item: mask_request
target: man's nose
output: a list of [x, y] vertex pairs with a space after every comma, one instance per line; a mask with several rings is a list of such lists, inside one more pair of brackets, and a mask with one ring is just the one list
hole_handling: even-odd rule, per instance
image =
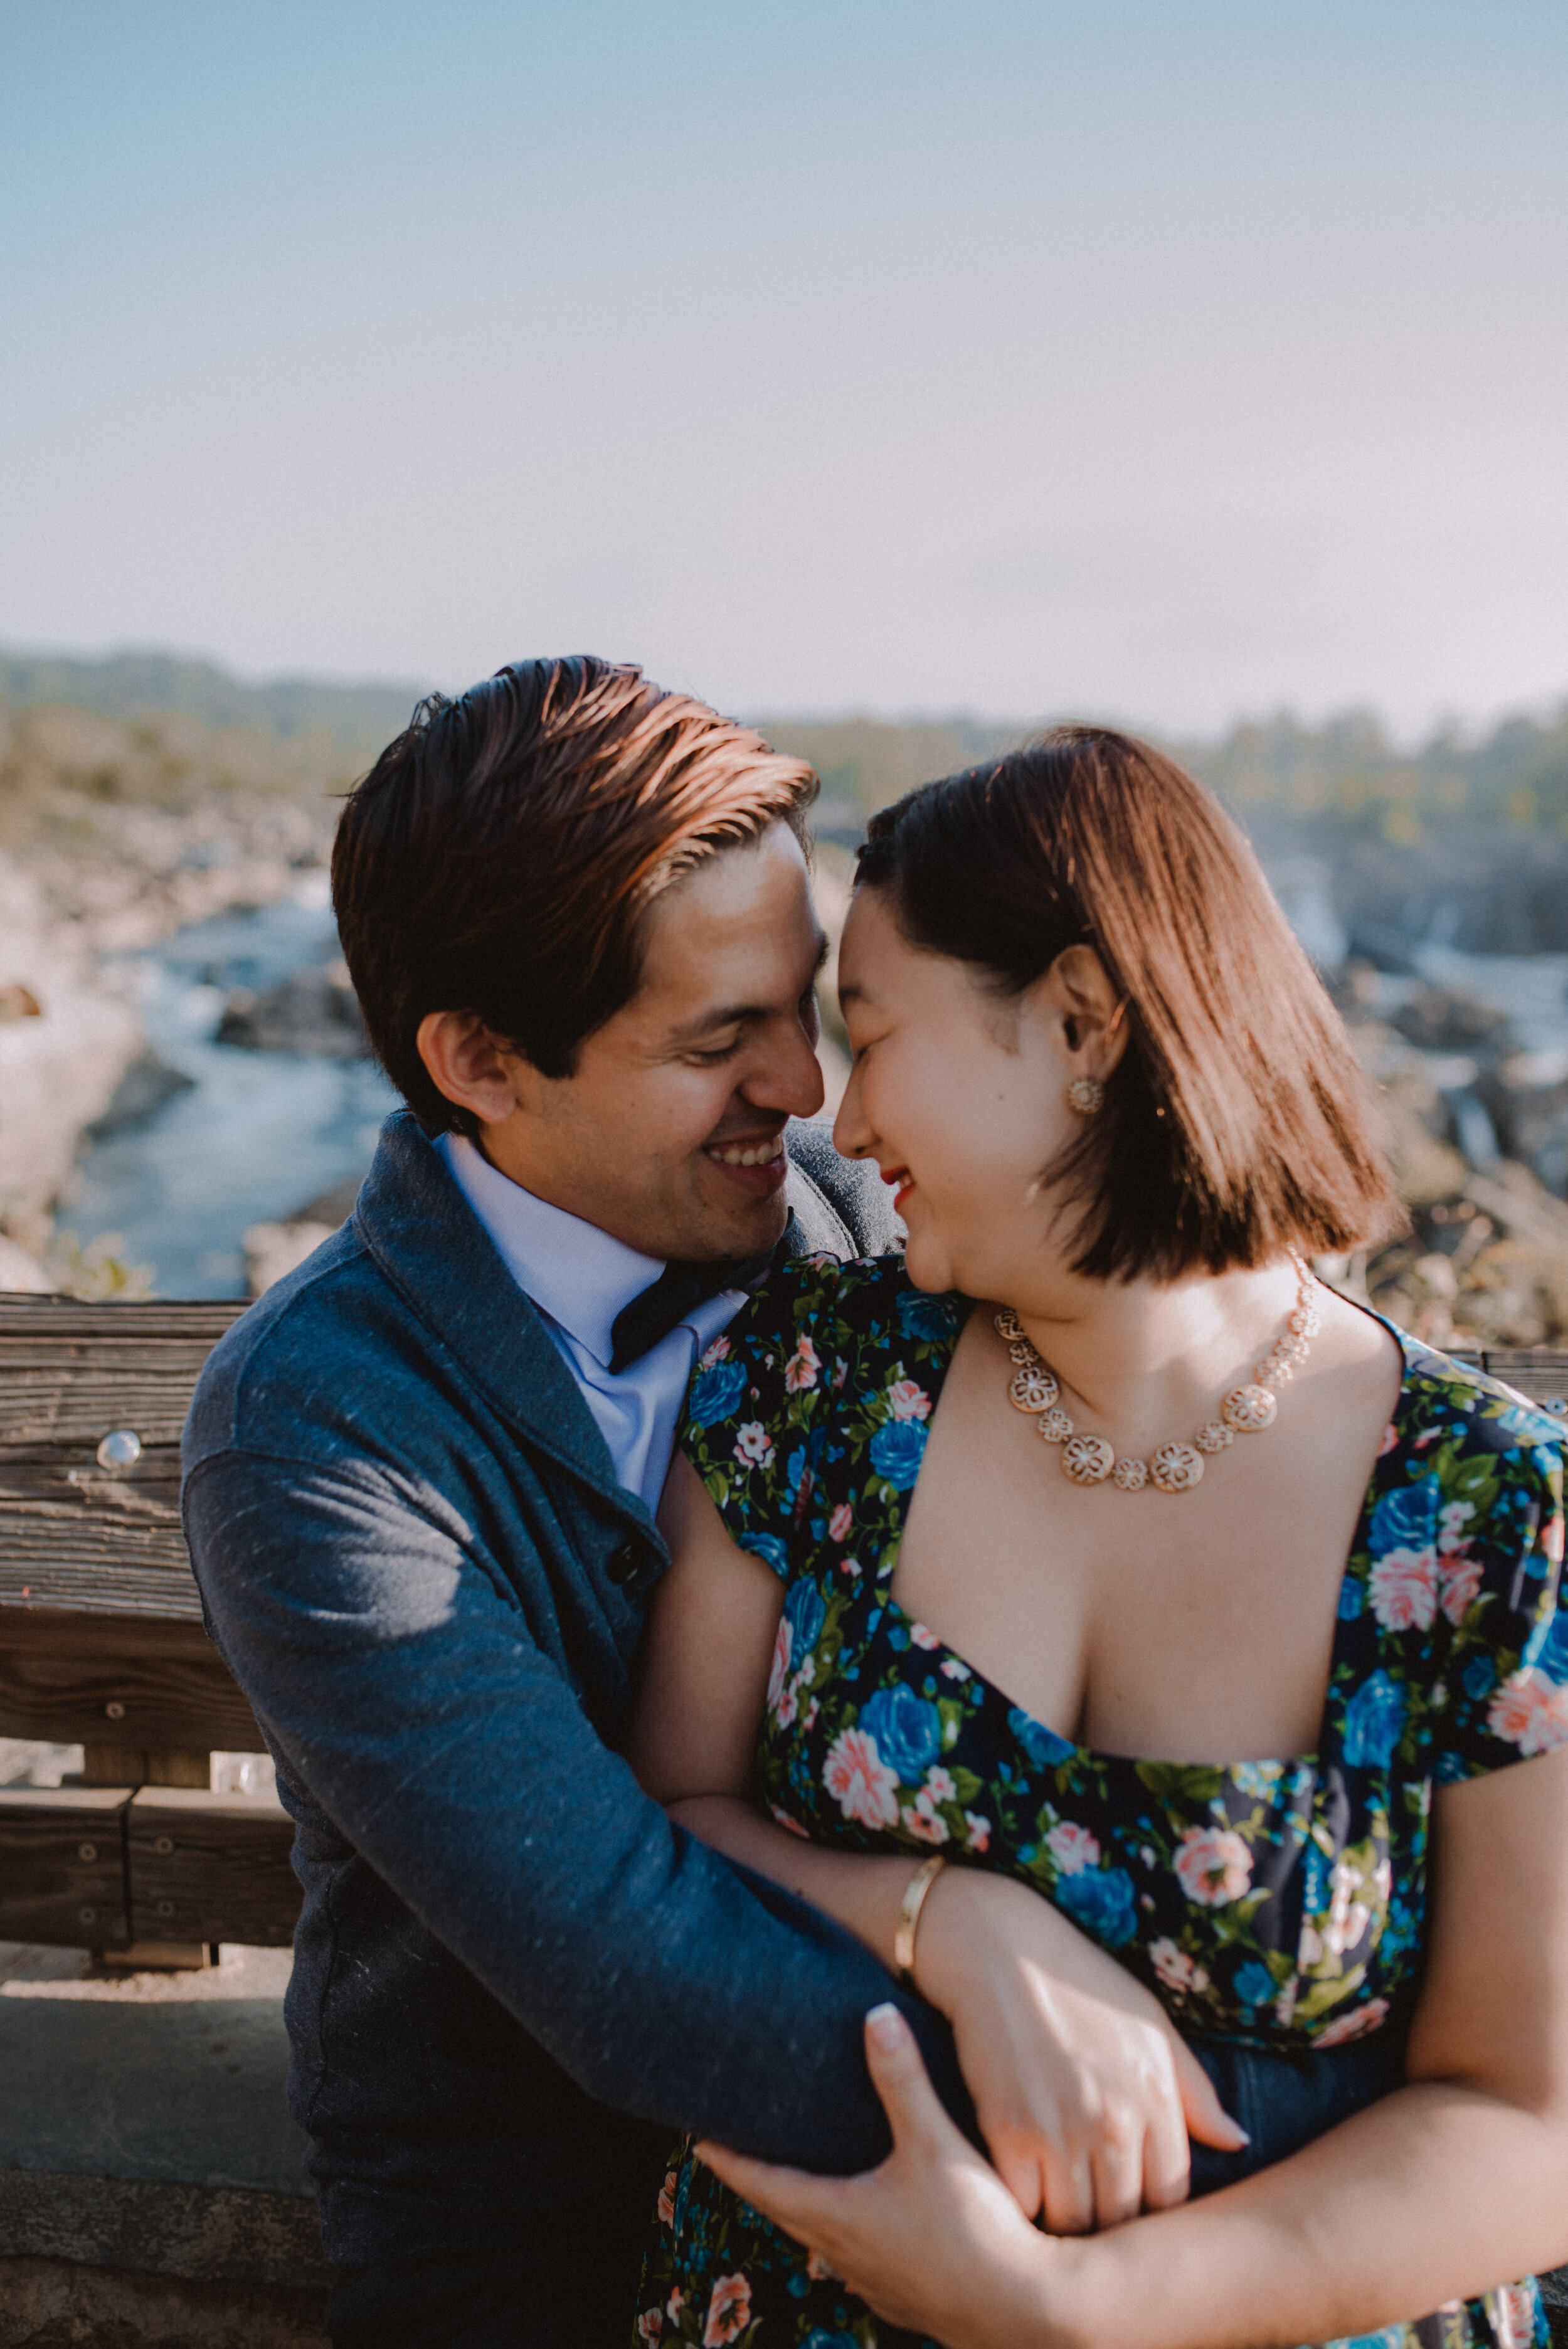
[[743, 1080], [738, 1089], [740, 1097], [755, 1108], [780, 1111], [797, 1117], [813, 1117], [821, 1107], [826, 1089], [814, 1045], [802, 1025], [792, 1023], [788, 1031], [771, 1038], [759, 1065]]

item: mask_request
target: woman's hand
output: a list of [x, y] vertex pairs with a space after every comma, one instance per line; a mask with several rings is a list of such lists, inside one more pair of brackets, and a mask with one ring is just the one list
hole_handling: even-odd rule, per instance
[[1154, 1996], [1036, 1892], [1012, 1879], [951, 1866], [934, 1882], [922, 1912], [915, 1950], [916, 1986], [953, 2023], [959, 2058], [995, 2169], [1029, 2219], [1040, 2214], [1053, 2234], [1079, 2233], [1178, 2203], [1187, 2197], [1190, 2135], [1226, 2151], [1245, 2146], [1248, 2137], [1223, 2111], [1204, 2070], [1179, 2038]]
[[894, 2005], [873, 2008], [865, 2020], [866, 2061], [892, 2127], [893, 2151], [877, 2169], [851, 2178], [831, 2178], [760, 2162], [705, 2141], [696, 2150], [723, 2181], [815, 2252], [884, 2320], [938, 2338], [954, 2349], [1074, 2349], [1075, 2336], [1064, 2321], [1078, 2247], [1051, 2242], [1027, 2223], [1015, 2199], [947, 2116], [927, 2077], [916, 2044]]

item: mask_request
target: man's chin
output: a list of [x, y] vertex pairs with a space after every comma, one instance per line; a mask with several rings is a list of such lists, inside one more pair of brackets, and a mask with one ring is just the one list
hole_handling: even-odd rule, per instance
[[705, 1158], [698, 1182], [702, 1246], [691, 1248], [693, 1257], [743, 1257], [760, 1254], [775, 1246], [785, 1231], [789, 1216], [785, 1169], [732, 1168]]

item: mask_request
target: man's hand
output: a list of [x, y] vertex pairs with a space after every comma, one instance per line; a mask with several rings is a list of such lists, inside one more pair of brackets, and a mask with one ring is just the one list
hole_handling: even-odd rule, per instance
[[934, 2336], [954, 2349], [1078, 2349], [1064, 2318], [1078, 2247], [1054, 2242], [1027, 2223], [1012, 2194], [951, 2122], [930, 2085], [917, 2045], [895, 2006], [873, 2008], [866, 2018], [866, 2061], [892, 2127], [893, 2151], [877, 2169], [849, 2178], [830, 2178], [758, 2161], [706, 2141], [696, 2150], [723, 2181], [823, 2259], [884, 2321]]
[[1029, 1888], [987, 1872], [949, 1868], [934, 1882], [923, 1909], [916, 1946], [916, 1985], [953, 2024], [959, 2058], [995, 2169], [1028, 2219], [1040, 2215], [1053, 2234], [1079, 2233], [1181, 2202], [1188, 2195], [1190, 2136], [1226, 2151], [1246, 2145], [1246, 2134], [1225, 2114], [1202, 2067], [1176, 2033], [1157, 2000], [1121, 1966]]

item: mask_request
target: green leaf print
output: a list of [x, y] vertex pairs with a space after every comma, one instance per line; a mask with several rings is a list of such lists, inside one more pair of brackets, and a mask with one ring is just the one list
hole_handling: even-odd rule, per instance
[[1221, 1794], [1224, 1775], [1221, 1769], [1205, 1765], [1188, 1765], [1155, 1761], [1140, 1761], [1137, 1765], [1137, 1776], [1157, 1799], [1165, 1802], [1183, 1802], [1197, 1807], [1205, 1807]]

